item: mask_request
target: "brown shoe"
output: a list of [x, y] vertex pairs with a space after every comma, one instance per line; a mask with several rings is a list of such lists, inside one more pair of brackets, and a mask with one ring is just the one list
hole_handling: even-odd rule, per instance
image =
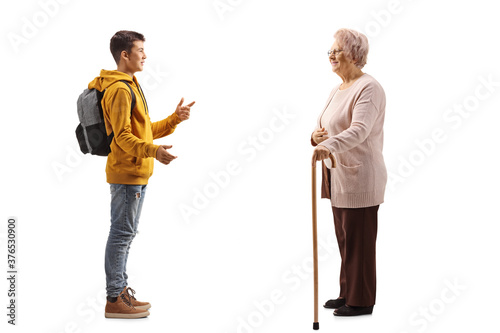
[[105, 309], [105, 318], [118, 318], [131, 319], [147, 317], [150, 314], [149, 311], [142, 309], [138, 309], [133, 306], [131, 296], [126, 288], [120, 293], [121, 294], [117, 297], [117, 301], [113, 303], [109, 301], [107, 301]]
[[150, 307], [151, 309], [151, 304], [148, 302], [141, 302], [137, 300], [134, 296], [135, 292], [132, 288], [128, 287], [128, 289], [126, 286], [127, 291], [130, 296], [131, 302], [133, 306], [137, 309], [148, 310]]

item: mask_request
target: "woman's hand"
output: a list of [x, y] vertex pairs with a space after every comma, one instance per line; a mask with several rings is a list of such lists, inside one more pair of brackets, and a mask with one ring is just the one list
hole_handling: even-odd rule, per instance
[[315, 130], [312, 135], [312, 138], [315, 143], [318, 144], [328, 139], [328, 133], [324, 128], [320, 128], [320, 129]]
[[323, 160], [329, 158], [330, 153], [329, 149], [323, 146], [319, 145], [318, 145], [313, 152], [312, 163], [313, 167], [317, 161]]

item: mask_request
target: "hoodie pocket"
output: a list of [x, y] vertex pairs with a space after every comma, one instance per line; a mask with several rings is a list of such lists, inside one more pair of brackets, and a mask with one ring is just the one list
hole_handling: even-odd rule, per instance
[[142, 167], [143, 163], [143, 159], [141, 158], [135, 157], [133, 158], [133, 162], [135, 165], [137, 170], [140, 171]]
[[144, 177], [150, 177], [152, 173], [152, 169], [150, 163], [150, 158], [136, 158], [135, 161], [136, 171], [139, 176]]

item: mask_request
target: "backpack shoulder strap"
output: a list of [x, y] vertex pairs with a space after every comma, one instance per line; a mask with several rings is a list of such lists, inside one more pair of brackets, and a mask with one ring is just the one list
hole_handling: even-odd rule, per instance
[[143, 91], [142, 88], [138, 82], [137, 84], [139, 89], [141, 94], [142, 94], [143, 101], [145, 102], [146, 109], [146, 113], [150, 112], [149, 111], [148, 104], [147, 106], [147, 101], [146, 99]]
[[135, 107], [136, 103], [136, 97], [130, 85], [127, 81], [123, 80], [120, 81], [124, 83], [128, 86], [128, 87], [130, 91], [132, 97], [131, 110], [130, 116], [132, 116], [132, 112]]

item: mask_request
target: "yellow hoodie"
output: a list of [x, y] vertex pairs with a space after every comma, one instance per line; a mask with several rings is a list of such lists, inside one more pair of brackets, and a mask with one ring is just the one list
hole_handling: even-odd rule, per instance
[[[164, 120], [152, 123], [150, 119], [145, 98], [138, 86], [137, 79], [119, 71], [101, 70], [100, 76], [89, 83], [88, 88], [100, 91], [106, 90], [102, 100], [102, 105], [107, 133], [115, 132], [111, 147], [111, 152], [108, 156], [106, 167], [107, 182], [116, 184], [145, 185], [152, 174], [158, 145], [153, 144], [153, 140], [173, 133], [176, 127], [181, 121], [175, 112]], [[129, 88], [121, 80], [127, 81], [132, 88], [136, 98], [136, 104], [131, 116], [130, 112], [132, 99]]]

